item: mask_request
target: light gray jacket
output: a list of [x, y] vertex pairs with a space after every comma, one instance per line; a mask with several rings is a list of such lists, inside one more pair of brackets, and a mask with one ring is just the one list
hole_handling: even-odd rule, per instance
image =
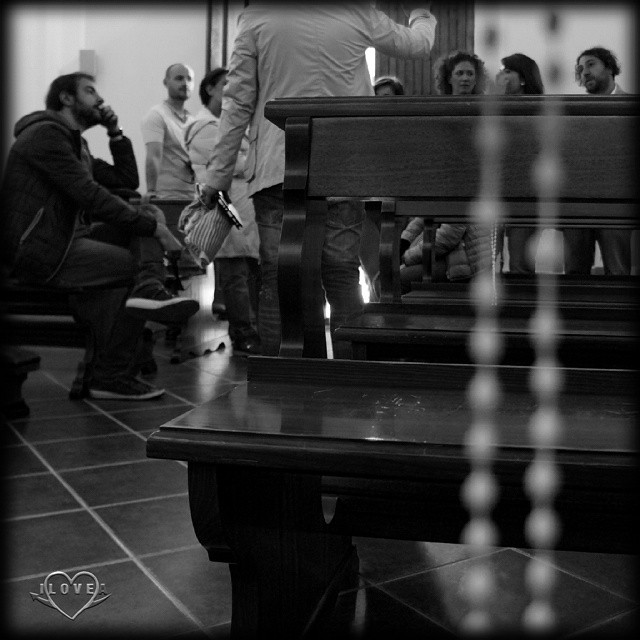
[[236, 158], [244, 133], [249, 125], [249, 148], [245, 171], [250, 194], [283, 182], [285, 157], [284, 148], [284, 132], [264, 117], [265, 103], [276, 98], [293, 97], [367, 96], [374, 95], [365, 55], [367, 48], [372, 47], [387, 55], [405, 58], [428, 58], [435, 38], [436, 18], [426, 9], [416, 9], [411, 12], [408, 27], [398, 24], [366, 1], [340, 4], [286, 4], [282, 7], [272, 3], [252, 4], [241, 14], [238, 31], [230, 61], [222, 108], [219, 140], [212, 154], [214, 159], [207, 174], [207, 184], [216, 189], [228, 190], [232, 180]]

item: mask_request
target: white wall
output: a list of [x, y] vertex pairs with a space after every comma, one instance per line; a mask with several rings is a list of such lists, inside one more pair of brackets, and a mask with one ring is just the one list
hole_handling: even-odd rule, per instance
[[[59, 75], [79, 70], [79, 49], [95, 50], [97, 88], [106, 102], [114, 109], [127, 136], [132, 139], [139, 167], [142, 190], [146, 190], [144, 171], [145, 152], [140, 130], [140, 121], [150, 107], [166, 98], [166, 90], [162, 82], [166, 68], [177, 61], [189, 64], [195, 71], [195, 89], [186, 107], [195, 114], [200, 108], [197, 88], [205, 72], [206, 20], [206, 2], [191, 2], [174, 6], [142, 4], [110, 6], [71, 5], [66, 7], [28, 5], [12, 5], [6, 12], [7, 32], [11, 34], [9, 41], [9, 88], [7, 98], [4, 140], [11, 142], [13, 126], [18, 118], [30, 112], [44, 108], [44, 96], [51, 81]], [[93, 155], [110, 159], [107, 136], [103, 127], [94, 127], [85, 133]]]
[[[43, 108], [43, 99], [49, 84], [56, 76], [78, 70], [80, 49], [95, 50], [98, 90], [119, 115], [121, 125], [133, 142], [139, 165], [142, 190], [146, 188], [144, 177], [144, 150], [140, 130], [140, 121], [146, 110], [167, 96], [162, 80], [166, 67], [175, 62], [189, 63], [195, 70], [196, 88], [186, 107], [194, 113], [200, 108], [197, 86], [205, 71], [206, 21], [206, 1], [189, 0], [186, 4], [98, 4], [12, 4], [5, 11], [5, 28], [8, 35], [8, 86], [5, 119], [2, 125], [3, 144], [11, 143], [14, 122], [22, 115]], [[602, 9], [592, 3], [584, 5], [563, 5], [560, 13], [562, 32], [561, 59], [566, 61], [562, 92], [583, 93], [573, 80], [573, 65], [576, 55], [584, 49], [597, 44], [610, 48], [618, 55], [623, 69], [619, 82], [628, 91], [637, 91], [634, 11], [630, 5], [602, 3]], [[497, 71], [500, 57], [519, 51], [531, 56], [543, 66], [547, 48], [540, 5], [525, 5], [478, 4], [476, 12], [476, 49], [493, 75]], [[100, 126], [86, 133], [94, 155], [109, 159], [106, 135]], [[500, 41], [496, 55], [488, 56], [483, 41], [483, 32], [488, 25], [499, 27]], [[231, 13], [236, 16], [242, 3], [234, 0]], [[230, 47], [233, 40], [234, 28], [230, 29]]]
[[[475, 20], [475, 51], [484, 62], [491, 78], [498, 72], [501, 58], [516, 52], [523, 53], [536, 60], [541, 70], [544, 83], [548, 85], [548, 66], [549, 42], [545, 27], [545, 16], [552, 7], [556, 9], [559, 20], [557, 53], [562, 75], [558, 88], [553, 93], [584, 94], [584, 89], [575, 83], [573, 70], [577, 56], [584, 50], [596, 46], [602, 46], [613, 51], [619, 60], [622, 72], [617, 79], [624, 90], [633, 93], [637, 92], [637, 57], [635, 44], [637, 11], [630, 3], [577, 3], [568, 4], [541, 3], [536, 5], [515, 5], [507, 3], [477, 4]], [[496, 28], [499, 35], [495, 49], [489, 49], [486, 44], [486, 30], [491, 27]]]

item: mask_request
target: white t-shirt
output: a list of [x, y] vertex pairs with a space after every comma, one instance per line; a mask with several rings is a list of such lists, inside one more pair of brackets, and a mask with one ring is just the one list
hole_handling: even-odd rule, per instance
[[184, 141], [184, 130], [193, 120], [192, 115], [185, 111], [185, 119], [180, 118], [167, 103], [164, 102], [151, 108], [149, 112], [145, 115], [141, 123], [142, 135], [145, 145], [150, 142], [159, 142], [163, 144], [163, 154], [156, 186], [157, 196], [163, 198], [193, 198], [195, 193], [195, 180], [188, 153]]

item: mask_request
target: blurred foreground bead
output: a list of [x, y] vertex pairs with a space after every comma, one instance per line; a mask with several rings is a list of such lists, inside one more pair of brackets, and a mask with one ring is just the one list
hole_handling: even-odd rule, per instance
[[543, 507], [539, 508], [534, 508], [527, 517], [525, 524], [525, 536], [528, 541], [533, 547], [547, 549], [554, 547], [560, 535], [560, 526], [557, 514], [550, 508]]
[[535, 460], [530, 464], [525, 472], [524, 484], [527, 495], [532, 499], [536, 498], [540, 501], [549, 502], [556, 496], [560, 486], [560, 472], [556, 464], [551, 460]]
[[550, 358], [546, 358], [537, 362], [531, 372], [530, 377], [530, 388], [537, 396], [540, 401], [545, 403], [556, 399], [556, 398], [561, 391], [564, 379], [563, 374], [557, 362]]
[[531, 339], [539, 350], [549, 350], [554, 349], [558, 341], [558, 337], [560, 326], [560, 321], [555, 309], [538, 308], [531, 318], [530, 323]]
[[477, 512], [479, 511], [487, 513], [492, 509], [496, 502], [498, 497], [498, 486], [493, 475], [486, 470], [473, 470], [465, 479], [462, 485], [461, 494], [463, 502], [471, 512]]
[[492, 310], [495, 305], [495, 289], [491, 272], [484, 271], [477, 274], [472, 281], [471, 286], [471, 292], [472, 300], [476, 307], [476, 315], [484, 315]]
[[496, 437], [495, 430], [491, 423], [487, 422], [477, 422], [471, 429], [467, 430], [464, 440], [465, 444], [465, 452], [468, 458], [481, 463], [489, 462], [494, 454], [496, 449]]
[[562, 173], [558, 157], [547, 154], [540, 156], [538, 160], [534, 163], [533, 172], [533, 178], [537, 185], [539, 193], [541, 197], [554, 197], [560, 186]]
[[525, 610], [523, 616], [523, 624], [527, 632], [537, 634], [542, 634], [546, 635], [554, 630], [556, 625], [556, 616], [550, 603], [546, 601], [535, 601], [528, 605]]
[[538, 448], [551, 448], [556, 446], [560, 438], [561, 432], [561, 421], [556, 408], [544, 407], [536, 410], [530, 419], [530, 429], [531, 439]]
[[494, 576], [490, 565], [484, 562], [470, 567], [464, 579], [464, 592], [471, 606], [481, 608], [488, 603], [494, 594], [495, 588]]
[[503, 351], [503, 339], [495, 320], [487, 318], [488, 319], [479, 319], [469, 337], [469, 352], [474, 362], [481, 364], [492, 364], [499, 360]]
[[489, 226], [494, 224], [500, 217], [501, 211], [501, 205], [498, 201], [490, 199], [481, 199], [472, 203], [469, 210], [470, 216], [474, 223], [480, 225], [485, 225]]
[[486, 412], [495, 410], [499, 403], [500, 399], [500, 387], [495, 373], [481, 370], [474, 375], [468, 387], [467, 394], [470, 405], [472, 409], [478, 412]]
[[499, 538], [498, 532], [494, 523], [487, 517], [485, 518], [474, 518], [467, 523], [463, 529], [461, 537], [462, 544], [470, 545], [479, 551], [481, 551], [489, 547], [497, 546]]
[[550, 595], [551, 591], [555, 587], [557, 570], [551, 563], [536, 559], [528, 563], [525, 572], [525, 582], [531, 595], [533, 600], [543, 599]]
[[476, 129], [476, 145], [487, 156], [496, 156], [500, 154], [504, 145], [504, 138], [502, 130], [495, 116], [487, 116], [483, 118], [481, 125]]

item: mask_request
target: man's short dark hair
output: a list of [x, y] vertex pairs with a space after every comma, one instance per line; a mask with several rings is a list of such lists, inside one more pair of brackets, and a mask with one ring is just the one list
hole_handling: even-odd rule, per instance
[[620, 65], [617, 58], [613, 52], [608, 49], [601, 47], [594, 47], [581, 52], [576, 59], [575, 76], [577, 82], [580, 82], [581, 71], [579, 61], [584, 56], [592, 56], [598, 58], [603, 63], [605, 67], [611, 70], [613, 78], [620, 74]]
[[64, 106], [60, 100], [60, 93], [65, 92], [75, 96], [81, 79], [86, 79], [95, 83], [95, 78], [90, 74], [83, 72], [75, 72], [73, 73], [60, 76], [53, 81], [50, 86], [45, 99], [45, 106], [47, 110], [60, 111]]
[[201, 81], [199, 89], [199, 96], [202, 104], [206, 106], [208, 104], [210, 97], [207, 90], [209, 86], [215, 86], [224, 74], [228, 73], [227, 68], [219, 67], [209, 71]]

